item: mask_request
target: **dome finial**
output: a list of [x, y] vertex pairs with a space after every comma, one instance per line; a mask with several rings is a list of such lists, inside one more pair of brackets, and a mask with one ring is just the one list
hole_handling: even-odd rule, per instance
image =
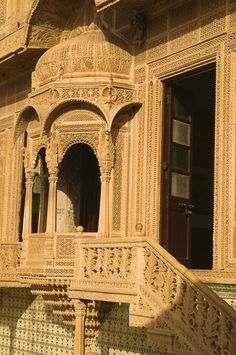
[[[95, 23], [97, 22], [92, 22], [88, 27], [88, 30], [99, 30], [99, 28], [97, 24]], [[96, 19], [94, 20], [96, 21]]]

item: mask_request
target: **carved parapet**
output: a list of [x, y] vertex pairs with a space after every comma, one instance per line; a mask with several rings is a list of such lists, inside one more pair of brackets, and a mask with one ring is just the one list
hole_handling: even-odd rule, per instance
[[105, 239], [85, 238], [81, 237], [76, 247], [76, 255], [77, 265], [75, 277], [70, 291], [73, 298], [73, 293], [79, 298], [91, 299], [115, 302], [131, 302], [134, 300], [136, 292], [136, 283], [135, 268], [137, 260], [137, 252], [134, 242], [127, 243], [124, 241], [120, 243], [113, 242], [106, 243]]
[[29, 234], [27, 239], [23, 242], [23, 246], [20, 261], [20, 266], [17, 272], [21, 275], [41, 275], [44, 273], [45, 265], [44, 261], [45, 253], [46, 235], [42, 233], [38, 233], [36, 234]]
[[40, 275], [44, 275], [48, 277], [66, 277], [70, 278], [74, 275], [75, 261], [75, 254], [74, 250], [75, 238], [75, 233], [49, 235], [45, 233], [30, 234], [24, 249], [21, 259], [21, 267], [19, 268], [19, 272], [23, 277], [28, 276], [37, 278]]

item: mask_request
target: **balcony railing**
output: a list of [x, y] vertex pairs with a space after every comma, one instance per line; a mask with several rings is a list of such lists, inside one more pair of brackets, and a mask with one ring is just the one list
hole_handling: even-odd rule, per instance
[[[23, 243], [22, 252], [20, 262], [19, 273], [24, 276], [31, 277], [45, 276], [52, 277], [71, 277], [74, 275], [75, 263], [75, 244], [78, 233], [74, 232], [75, 233], [55, 233], [52, 237], [45, 233], [31, 233]], [[84, 238], [96, 237], [96, 233], [83, 233]]]

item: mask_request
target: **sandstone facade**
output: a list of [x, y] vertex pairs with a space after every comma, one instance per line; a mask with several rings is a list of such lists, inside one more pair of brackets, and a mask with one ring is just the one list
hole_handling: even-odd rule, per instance
[[236, 38], [236, 2], [232, 0], [125, 0], [0, 0], [0, 280], [0, 354], [184, 354], [234, 354], [236, 347], [236, 198], [235, 132]]

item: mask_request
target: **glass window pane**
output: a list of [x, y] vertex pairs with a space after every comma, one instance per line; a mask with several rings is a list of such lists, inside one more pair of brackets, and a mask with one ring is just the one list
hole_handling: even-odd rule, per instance
[[181, 198], [189, 199], [189, 176], [184, 175], [173, 172], [172, 175], [171, 193], [172, 195], [173, 196]]
[[177, 120], [173, 120], [173, 142], [181, 144], [188, 146], [190, 146], [190, 124], [182, 122]]
[[183, 170], [187, 172], [189, 171], [189, 153], [190, 153], [188, 149], [176, 146], [173, 146], [172, 151], [172, 168], [175, 169], [179, 169]]
[[175, 116], [183, 119], [189, 121], [189, 113], [186, 108], [180, 100], [174, 94], [173, 103], [173, 115]]

